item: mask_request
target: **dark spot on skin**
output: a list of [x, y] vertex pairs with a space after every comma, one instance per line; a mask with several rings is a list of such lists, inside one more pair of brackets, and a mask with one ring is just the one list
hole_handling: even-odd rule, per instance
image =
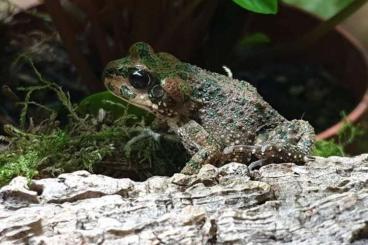
[[237, 122], [236, 125], [239, 129], [243, 128], [243, 124], [241, 122]]
[[260, 103], [256, 103], [255, 106], [256, 109], [260, 111], [262, 111], [258, 113], [262, 113], [262, 112], [265, 108], [264, 104]]
[[235, 120], [232, 118], [227, 118], [227, 122], [230, 123], [231, 123]]

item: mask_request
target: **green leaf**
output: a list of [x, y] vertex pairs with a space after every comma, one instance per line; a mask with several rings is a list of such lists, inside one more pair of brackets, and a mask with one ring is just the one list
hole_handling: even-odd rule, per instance
[[305, 10], [313, 13], [316, 14], [321, 17], [327, 19], [331, 17], [341, 10], [354, 1], [355, 0], [321, 0], [307, 0], [309, 1], [303, 0], [283, 0], [283, 2], [301, 8]]
[[264, 14], [276, 14], [278, 10], [278, 0], [233, 0], [233, 2], [237, 4], [243, 8], [253, 12]]
[[264, 33], [256, 32], [254, 33], [252, 33], [245, 36], [240, 39], [238, 44], [242, 46], [253, 46], [261, 44], [266, 44], [271, 43], [271, 38]]
[[108, 91], [100, 92], [91, 95], [83, 99], [80, 103], [78, 107], [78, 112], [84, 114], [90, 114], [97, 115], [100, 108], [101, 108], [108, 112], [112, 113], [113, 117], [116, 118], [123, 116], [127, 109], [127, 114], [135, 115], [139, 118], [145, 118], [146, 122], [149, 122], [153, 120], [154, 116], [146, 111], [142, 109], [135, 106], [129, 104], [123, 100], [119, 99]]

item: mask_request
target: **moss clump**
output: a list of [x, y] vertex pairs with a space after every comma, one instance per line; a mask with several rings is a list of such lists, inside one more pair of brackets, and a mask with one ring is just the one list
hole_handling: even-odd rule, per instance
[[4, 185], [15, 176], [22, 175], [28, 178], [56, 176], [61, 173], [84, 169], [91, 172], [109, 174], [118, 177], [130, 177], [134, 179], [144, 179], [153, 175], [167, 175], [179, 171], [187, 157], [176, 138], [169, 135], [158, 134], [138, 124], [128, 126], [124, 120], [115, 120], [109, 125], [93, 125], [93, 118], [90, 119], [92, 127], [82, 128], [78, 124], [63, 129], [56, 127], [50, 130], [50, 124], [46, 123], [47, 128], [41, 128], [32, 133], [26, 133], [11, 126], [6, 127], [7, 132], [11, 128], [13, 135], [9, 138], [11, 142], [7, 150], [0, 153], [0, 185]]
[[[0, 138], [8, 143], [7, 147], [0, 151], [0, 186], [7, 184], [13, 177], [21, 175], [30, 179], [37, 178], [55, 176], [61, 173], [85, 169], [91, 172], [112, 175], [116, 177], [128, 177], [139, 180], [145, 179], [153, 175], [170, 175], [180, 170], [188, 159], [188, 155], [179, 141], [175, 136], [168, 134], [160, 134], [152, 131], [145, 122], [145, 118], [139, 115], [129, 114], [127, 108], [121, 104], [122, 116], [114, 117], [104, 109], [100, 109], [98, 115], [84, 114], [79, 113], [76, 106], [72, 104], [68, 95], [58, 85], [44, 80], [38, 72], [41, 85], [27, 88], [26, 98], [21, 116], [21, 127], [17, 128], [11, 125], [5, 125], [4, 130], [8, 136]], [[54, 92], [66, 110], [67, 118], [66, 122], [61, 126], [59, 121], [60, 115], [54, 110], [31, 100], [34, 91], [49, 90]], [[30, 104], [48, 112], [48, 118], [35, 125], [26, 122], [30, 119], [27, 115]]]
[[[340, 130], [336, 138], [328, 140], [321, 140], [316, 142], [313, 151], [313, 155], [324, 157], [335, 156], [346, 156], [346, 148], [356, 140], [361, 135], [365, 134], [365, 132], [360, 126], [354, 125], [349, 121], [345, 120], [343, 125]], [[342, 115], [345, 116], [345, 114]]]
[[318, 156], [324, 157], [335, 156], [344, 156], [345, 154], [344, 149], [341, 145], [337, 144], [334, 140], [321, 140], [316, 142], [314, 147], [313, 150], [313, 155]]

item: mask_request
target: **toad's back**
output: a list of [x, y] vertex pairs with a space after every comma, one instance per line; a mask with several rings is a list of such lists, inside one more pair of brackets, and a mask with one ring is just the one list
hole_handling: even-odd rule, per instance
[[261, 135], [287, 120], [283, 117], [266, 102], [262, 98], [253, 86], [246, 82], [234, 79], [193, 66], [196, 76], [193, 80], [193, 97], [203, 101], [203, 106], [198, 112], [197, 119], [202, 126], [215, 137], [218, 142], [225, 146], [243, 144], [252, 144], [255, 140], [256, 136]]

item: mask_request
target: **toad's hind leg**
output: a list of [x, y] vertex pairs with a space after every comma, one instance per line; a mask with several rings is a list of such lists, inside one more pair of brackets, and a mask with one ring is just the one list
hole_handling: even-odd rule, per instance
[[238, 145], [226, 147], [223, 152], [221, 160], [223, 163], [232, 161], [244, 163], [249, 165], [250, 170], [272, 163], [293, 162], [299, 164], [314, 159], [311, 157], [297, 146], [285, 143], [281, 141], [277, 141], [273, 142], [269, 142], [262, 145]]
[[262, 145], [256, 151], [255, 155], [261, 159], [267, 158], [271, 158], [275, 162], [286, 162], [303, 163], [313, 158], [310, 155], [315, 139], [315, 135], [313, 127], [306, 121], [300, 120], [292, 120], [279, 125], [267, 134], [267, 138], [259, 141], [256, 141], [256, 145]]
[[314, 143], [315, 135], [313, 127], [306, 121], [300, 120], [284, 121], [273, 129], [258, 135], [255, 141], [255, 149], [252, 154], [258, 159], [264, 159], [270, 162], [278, 163], [285, 162], [293, 162], [299, 164], [304, 163], [309, 160], [314, 158], [310, 157], [310, 153]]
[[[238, 145], [226, 147], [223, 152], [223, 161], [237, 161], [249, 164], [250, 163], [249, 167], [252, 168], [259, 167], [271, 163], [292, 162], [300, 164], [313, 159], [310, 155], [310, 152], [313, 145], [315, 136], [314, 131], [310, 124], [308, 122], [301, 120], [293, 120], [281, 124], [268, 133], [260, 135], [254, 145]], [[252, 164], [251, 161], [257, 161]]]

